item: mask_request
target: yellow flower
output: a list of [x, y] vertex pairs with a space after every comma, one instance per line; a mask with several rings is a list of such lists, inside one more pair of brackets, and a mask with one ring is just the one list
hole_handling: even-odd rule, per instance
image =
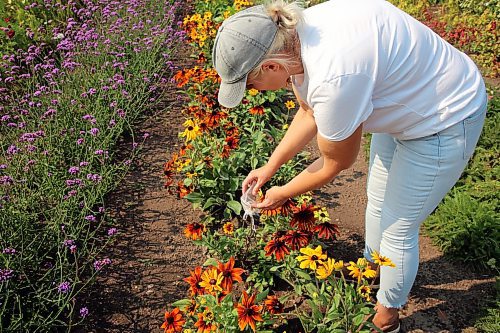
[[234, 232], [234, 228], [235, 228], [233, 223], [232, 222], [228, 222], [223, 225], [223, 232], [228, 235], [232, 235]]
[[295, 108], [296, 105], [295, 104], [292, 100], [287, 100], [289, 101], [285, 102], [285, 105], [288, 110]]
[[343, 267], [344, 269], [344, 264], [343, 260], [340, 260], [334, 263], [334, 270], [337, 271], [342, 271]]
[[289, 126], [288, 124], [284, 124], [282, 127], [283, 130], [287, 130]]
[[383, 266], [396, 267], [394, 263], [387, 257], [380, 255], [377, 251], [373, 251], [371, 254], [374, 261], [374, 263], [379, 264], [377, 265]]
[[181, 137], [186, 137], [186, 141], [190, 141], [192, 140], [202, 133], [200, 128], [199, 127], [193, 120], [189, 119], [184, 122], [183, 126], [185, 127], [185, 131], [181, 134]]
[[192, 178], [197, 176], [197, 173], [195, 172], [187, 172], [186, 175], [187, 177], [192, 179]]
[[259, 92], [259, 90], [252, 88], [248, 90], [248, 94], [252, 96], [256, 96]]
[[358, 283], [360, 282], [362, 277], [371, 278], [375, 277], [376, 275], [376, 271], [370, 268], [368, 264], [368, 261], [364, 258], [358, 258], [357, 263], [350, 261], [350, 265], [346, 268], [351, 271], [348, 274], [355, 278], [358, 278]]
[[309, 268], [314, 271], [316, 270], [319, 265], [323, 265], [323, 260], [327, 260], [327, 255], [322, 253], [322, 249], [321, 246], [317, 246], [315, 250], [307, 247], [302, 249], [301, 247], [300, 252], [305, 254], [297, 257], [297, 260], [300, 261], [300, 268], [304, 269], [305, 268]]
[[215, 290], [219, 291], [223, 291], [222, 286], [221, 288], [221, 283], [224, 277], [222, 272], [218, 273], [216, 268], [212, 268], [205, 271], [202, 275], [202, 281], [198, 283], [201, 287], [205, 288], [205, 290], [211, 293], [215, 291]]
[[314, 217], [320, 221], [323, 222], [327, 222], [331, 220], [329, 216], [329, 214], [325, 207], [320, 208], [322, 209], [318, 209], [314, 211]]
[[326, 262], [325, 262], [317, 268], [316, 272], [318, 280], [319, 279], [325, 279], [332, 274], [332, 273], [335, 269], [335, 260], [331, 258], [328, 258]]
[[368, 303], [370, 300], [371, 288], [368, 286], [363, 285], [358, 288], [358, 292], [361, 296], [365, 298]]

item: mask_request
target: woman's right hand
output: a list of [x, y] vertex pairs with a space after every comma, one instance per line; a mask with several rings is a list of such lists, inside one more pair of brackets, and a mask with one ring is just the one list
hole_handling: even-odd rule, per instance
[[273, 168], [267, 164], [263, 166], [250, 172], [243, 182], [242, 189], [244, 194], [250, 186], [255, 182], [256, 184], [253, 190], [252, 194], [256, 196], [259, 190], [276, 172]]

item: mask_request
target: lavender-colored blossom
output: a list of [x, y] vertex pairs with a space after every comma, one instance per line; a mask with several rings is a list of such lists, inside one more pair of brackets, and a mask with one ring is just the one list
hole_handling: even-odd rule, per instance
[[16, 250], [14, 248], [10, 248], [11, 247], [7, 248], [4, 248], [2, 252], [4, 254], [8, 254], [12, 255], [16, 253]]
[[10, 145], [7, 150], [8, 151], [6, 151], [8, 155], [12, 155], [16, 154], [20, 152], [20, 150], [17, 146], [13, 145]]
[[79, 173], [80, 170], [79, 167], [75, 166], [73, 166], [69, 168], [68, 171], [71, 174], [75, 174]]
[[90, 134], [94, 136], [97, 136], [100, 130], [97, 128], [93, 128], [90, 130]]
[[87, 174], [87, 179], [91, 180], [96, 183], [98, 183], [102, 180], [102, 176], [101, 176], [98, 174]]
[[13, 276], [13, 272], [15, 272], [11, 269], [7, 269], [8, 268], [4, 269], [0, 269], [0, 282], [4, 282], [12, 278]]
[[69, 292], [71, 288], [71, 284], [69, 282], [65, 281], [61, 283], [60, 283], [57, 289], [59, 293], [67, 293]]
[[76, 145], [80, 145], [84, 143], [84, 138], [81, 138], [77, 139], [76, 143], [78, 144]]
[[7, 175], [3, 175], [5, 176], [0, 176], [0, 185], [9, 185], [13, 184], [14, 181], [13, 178]]
[[81, 317], [84, 318], [89, 314], [89, 311], [87, 307], [82, 307], [79, 312]]
[[6, 169], [8, 166], [4, 164], [0, 164], [0, 170]]
[[85, 220], [92, 222], [95, 222], [97, 220], [95, 216], [93, 215], [89, 215], [85, 217]]
[[107, 236], [112, 236], [116, 234], [117, 233], [117, 229], [115, 228], [110, 228], [107, 233], [109, 235]]
[[104, 266], [111, 264], [111, 260], [108, 258], [107, 258], [100, 260], [96, 260], [94, 263], [94, 268], [96, 271], [100, 271]]
[[89, 165], [90, 163], [86, 161], [83, 161], [79, 163], [80, 167], [84, 167]]

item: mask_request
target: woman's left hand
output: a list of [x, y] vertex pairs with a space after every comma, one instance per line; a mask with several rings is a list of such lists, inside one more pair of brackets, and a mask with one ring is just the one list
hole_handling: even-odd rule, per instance
[[283, 195], [282, 187], [278, 186], [275, 186], [265, 192], [265, 196], [263, 201], [259, 203], [252, 205], [252, 207], [262, 209], [273, 209], [279, 207], [280, 207], [289, 199], [284, 193]]

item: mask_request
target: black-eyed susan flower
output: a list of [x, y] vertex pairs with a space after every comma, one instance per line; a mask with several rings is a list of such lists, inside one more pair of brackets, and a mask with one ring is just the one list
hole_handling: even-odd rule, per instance
[[368, 303], [370, 300], [371, 289], [369, 286], [363, 285], [357, 289], [359, 295], [361, 295]]
[[235, 281], [242, 282], [242, 274], [246, 271], [241, 268], [234, 268], [235, 262], [234, 257], [231, 257], [227, 263], [223, 263], [219, 262], [217, 268], [220, 273], [222, 273], [223, 279], [221, 285], [225, 292], [230, 292]]
[[206, 229], [205, 225], [202, 224], [197, 222], [192, 223], [188, 224], [184, 230], [184, 232], [187, 238], [189, 238], [193, 240], [198, 240], [202, 238], [202, 234], [204, 233]]
[[211, 323], [208, 319], [204, 317], [204, 313], [198, 313], [197, 316], [198, 316], [198, 320], [195, 324], [194, 326], [198, 329], [197, 332], [200, 333], [207, 333], [218, 330], [217, 329], [217, 325], [215, 323]]
[[185, 121], [183, 125], [185, 128], [184, 132], [183, 132], [179, 135], [186, 138], [186, 141], [191, 141], [196, 138], [196, 137], [202, 133], [200, 128], [199, 127], [192, 119], [189, 119]]
[[357, 262], [355, 263], [352, 261], [349, 262], [349, 266], [347, 266], [347, 268], [350, 272], [348, 273], [353, 277], [358, 279], [358, 283], [360, 283], [362, 278], [364, 277], [369, 278], [374, 278], [376, 275], [376, 271], [370, 268], [368, 261], [364, 258], [358, 258]]
[[184, 324], [185, 324], [185, 320], [183, 318], [182, 314], [178, 308], [174, 308], [171, 312], [166, 311], [165, 314], [165, 320], [161, 327], [164, 331], [166, 333], [170, 333], [181, 332]]
[[234, 233], [235, 227], [233, 223], [231, 222], [226, 222], [223, 226], [223, 230], [224, 234], [228, 235], [232, 235]]
[[394, 263], [387, 257], [380, 255], [377, 251], [373, 251], [371, 254], [372, 258], [374, 262], [375, 263], [381, 266], [383, 266], [396, 267]]
[[252, 88], [248, 90], [248, 94], [251, 96], [256, 96], [259, 92], [260, 91], [254, 88]]
[[290, 254], [290, 250], [283, 239], [281, 237], [279, 238], [270, 240], [266, 245], [264, 248], [267, 257], [268, 256], [275, 255], [277, 261], [282, 261], [286, 255]]
[[205, 289], [199, 284], [202, 280], [201, 276], [202, 274], [202, 268], [201, 266], [197, 266], [194, 271], [191, 271], [189, 277], [182, 279], [185, 281], [189, 283], [190, 285], [190, 289], [189, 289], [192, 296], [205, 294]]
[[335, 240], [336, 238], [339, 234], [338, 226], [335, 224], [328, 222], [322, 222], [322, 223], [315, 225], [313, 230], [317, 233], [319, 238], [326, 239], [331, 239]]
[[285, 107], [289, 110], [295, 108], [296, 105], [295, 104], [292, 100], [287, 100], [289, 101], [285, 102]]
[[202, 281], [198, 284], [202, 287], [208, 292], [211, 293], [215, 293], [213, 292], [218, 291], [222, 292], [223, 290], [221, 286], [221, 285], [223, 278], [222, 272], [220, 272], [215, 268], [211, 268], [209, 269], [208, 269], [204, 272], [203, 273], [201, 277]]
[[312, 236], [311, 232], [296, 230], [289, 230], [286, 235], [283, 236], [283, 239], [288, 246], [293, 250], [299, 250], [299, 249], [307, 246], [311, 240]]
[[256, 295], [249, 296], [245, 291], [243, 291], [242, 302], [237, 304], [236, 308], [238, 315], [238, 324], [241, 331], [242, 331], [249, 325], [255, 333], [256, 327], [256, 321], [263, 321], [261, 316], [262, 306], [255, 305], [255, 299]]
[[265, 108], [262, 106], [254, 106], [249, 109], [249, 113], [253, 115], [261, 115], [265, 114]]
[[272, 314], [278, 314], [283, 313], [284, 306], [283, 303], [281, 303], [276, 295], [268, 295], [265, 300], [264, 304], [268, 312]]
[[331, 220], [329, 216], [329, 214], [325, 206], [315, 210], [314, 213], [315, 218], [319, 221], [323, 222], [327, 222]]
[[293, 215], [291, 221], [290, 219], [290, 224], [292, 227], [296, 227], [301, 230], [310, 231], [313, 229], [316, 220], [314, 216], [315, 207], [305, 202], [301, 206], [293, 207]]
[[300, 268], [304, 269], [308, 268], [314, 271], [316, 270], [318, 266], [323, 265], [325, 260], [327, 259], [327, 255], [322, 252], [322, 247], [319, 245], [314, 249], [308, 247], [300, 249], [300, 252], [304, 254], [299, 256], [298, 255], [297, 259], [300, 263]]

